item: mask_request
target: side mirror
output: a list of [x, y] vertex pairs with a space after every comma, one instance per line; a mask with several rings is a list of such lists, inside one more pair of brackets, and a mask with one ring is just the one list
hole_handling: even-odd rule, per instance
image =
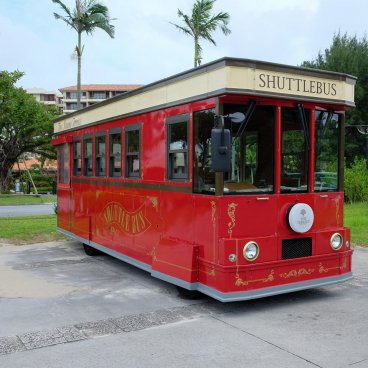
[[211, 132], [211, 145], [212, 165], [212, 169], [216, 172], [226, 172], [230, 171], [231, 157], [231, 138], [229, 129], [222, 129], [214, 128]]

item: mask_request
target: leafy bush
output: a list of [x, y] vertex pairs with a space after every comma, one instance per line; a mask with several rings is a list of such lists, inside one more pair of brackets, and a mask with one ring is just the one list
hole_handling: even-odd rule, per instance
[[[40, 187], [37, 186], [37, 192], [40, 193], [52, 193], [53, 188], [48, 186]], [[31, 188], [31, 193], [35, 193], [34, 190], [34, 188]]]
[[345, 168], [345, 200], [351, 203], [356, 202], [360, 202], [364, 201], [368, 202], [368, 171], [365, 160], [361, 159], [355, 159], [353, 164], [351, 168]]

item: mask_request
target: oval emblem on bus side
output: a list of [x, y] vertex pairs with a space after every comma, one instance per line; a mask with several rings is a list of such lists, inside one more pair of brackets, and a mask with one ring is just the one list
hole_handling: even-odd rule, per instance
[[307, 204], [303, 203], [299, 203], [294, 205], [289, 209], [287, 217], [288, 224], [293, 231], [299, 233], [304, 233], [310, 230], [313, 225], [314, 221], [314, 214], [312, 208]]

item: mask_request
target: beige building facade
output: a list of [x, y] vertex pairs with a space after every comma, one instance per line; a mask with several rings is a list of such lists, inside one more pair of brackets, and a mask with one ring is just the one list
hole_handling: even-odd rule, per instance
[[[93, 105], [104, 100], [120, 95], [138, 88], [143, 85], [129, 84], [86, 84], [81, 86], [81, 102], [82, 108], [88, 107]], [[63, 110], [64, 114], [68, 114], [77, 110], [77, 86], [70, 86], [68, 87], [64, 87], [59, 89], [62, 95]]]

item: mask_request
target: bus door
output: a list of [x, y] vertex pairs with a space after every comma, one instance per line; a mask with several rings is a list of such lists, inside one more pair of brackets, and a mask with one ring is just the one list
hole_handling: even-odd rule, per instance
[[71, 210], [71, 202], [72, 198], [71, 187], [71, 175], [70, 171], [71, 163], [71, 143], [67, 142], [62, 144], [57, 147], [58, 170], [57, 191], [57, 203], [58, 223], [58, 227], [71, 232], [71, 222], [72, 217]]

